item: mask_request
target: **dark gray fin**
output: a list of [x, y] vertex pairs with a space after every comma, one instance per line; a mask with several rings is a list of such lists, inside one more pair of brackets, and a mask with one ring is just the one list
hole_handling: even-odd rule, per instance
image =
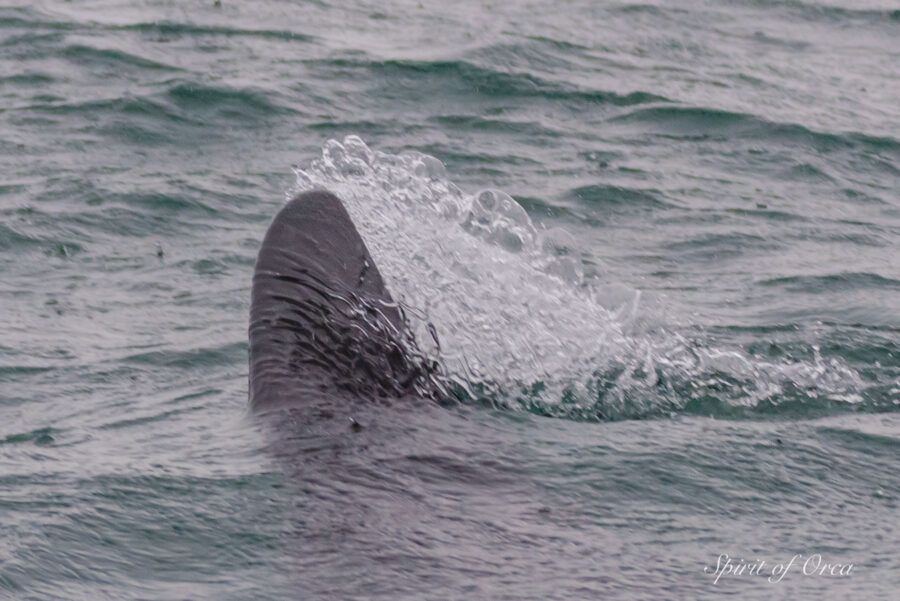
[[258, 256], [253, 280], [250, 316], [250, 402], [255, 407], [299, 403], [310, 397], [320, 398], [340, 390], [378, 398], [398, 396], [417, 390], [428, 377], [421, 362], [409, 354], [415, 346], [404, 321], [402, 312], [392, 300], [366, 247], [341, 201], [329, 192], [317, 191], [302, 194], [290, 201], [277, 215], [268, 230]]

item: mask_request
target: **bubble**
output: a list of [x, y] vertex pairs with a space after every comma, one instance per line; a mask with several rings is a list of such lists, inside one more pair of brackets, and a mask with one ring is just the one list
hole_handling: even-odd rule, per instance
[[533, 249], [535, 245], [536, 231], [526, 211], [510, 195], [497, 190], [483, 190], [475, 195], [462, 225], [469, 233], [478, 236], [511, 252], [519, 252]]

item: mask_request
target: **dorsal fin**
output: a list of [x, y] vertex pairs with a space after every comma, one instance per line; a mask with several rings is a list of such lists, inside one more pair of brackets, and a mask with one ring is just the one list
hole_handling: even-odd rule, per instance
[[250, 399], [254, 406], [302, 401], [305, 396], [327, 394], [333, 389], [349, 390], [357, 394], [381, 397], [405, 394], [423, 374], [421, 367], [407, 355], [413, 343], [400, 310], [393, 302], [365, 245], [340, 200], [329, 192], [315, 191], [298, 195], [281, 210], [270, 225], [259, 252], [253, 280], [250, 319]]

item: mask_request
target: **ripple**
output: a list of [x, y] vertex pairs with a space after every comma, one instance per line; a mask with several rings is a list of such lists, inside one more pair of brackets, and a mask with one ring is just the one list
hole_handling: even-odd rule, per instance
[[838, 6], [828, 3], [814, 3], [797, 0], [750, 0], [749, 4], [765, 8], [777, 8], [808, 21], [841, 24], [893, 26], [900, 22], [900, 9], [875, 9]]
[[701, 261], [717, 261], [727, 258], [737, 257], [750, 252], [770, 251], [782, 248], [783, 244], [766, 237], [739, 232], [703, 234], [686, 240], [663, 243], [663, 248], [679, 253], [680, 257]]
[[50, 17], [30, 7], [0, 7], [0, 28], [11, 27], [15, 27], [31, 29], [42, 29], [69, 30], [77, 28], [77, 25], [69, 22], [55, 21], [50, 19]]
[[567, 193], [569, 197], [579, 202], [595, 208], [607, 209], [616, 212], [635, 212], [650, 211], [673, 207], [673, 205], [661, 199], [661, 192], [657, 190], [644, 190], [604, 184], [595, 184], [574, 189]]
[[253, 37], [294, 42], [311, 42], [315, 40], [314, 36], [289, 30], [274, 30], [238, 28], [166, 21], [151, 22], [109, 27], [108, 29], [127, 31], [134, 31], [144, 34], [154, 34], [160, 36], [194, 37], [201, 36], [246, 37]]
[[293, 109], [273, 102], [271, 93], [257, 88], [237, 88], [229, 86], [215, 86], [194, 82], [180, 82], [169, 86], [165, 95], [178, 106], [192, 116], [215, 117], [233, 120], [276, 117], [295, 113]]
[[164, 103], [151, 97], [145, 96], [127, 96], [121, 97], [92, 100], [39, 104], [22, 108], [34, 111], [58, 115], [99, 114], [108, 119], [110, 115], [120, 115], [134, 117], [145, 117], [170, 123], [186, 122], [185, 118]]
[[347, 59], [336, 59], [328, 61], [316, 61], [319, 65], [366, 70], [390, 81], [392, 85], [399, 85], [424, 78], [433, 78], [446, 83], [444, 93], [454, 89], [457, 93], [474, 91], [481, 95], [493, 97], [542, 98], [550, 100], [568, 100], [615, 106], [628, 106], [656, 102], [667, 102], [666, 98], [650, 93], [639, 91], [624, 94], [595, 90], [583, 90], [557, 83], [550, 82], [528, 73], [513, 73], [475, 64], [467, 61], [367, 61]]
[[793, 291], [816, 293], [823, 293], [841, 290], [857, 290], [861, 288], [874, 289], [885, 289], [889, 290], [900, 289], [900, 280], [885, 277], [874, 273], [856, 272], [844, 272], [844, 273], [815, 276], [794, 276], [775, 278], [760, 281], [759, 285], [770, 286], [778, 286]]
[[55, 438], [54, 434], [58, 436], [62, 431], [49, 427], [45, 427], [33, 431], [17, 434], [13, 434], [7, 435], [4, 439], [0, 439], [0, 445], [7, 444], [17, 444], [27, 442], [33, 443], [36, 445], [50, 445], [55, 442]]
[[554, 138], [562, 137], [562, 133], [554, 129], [545, 126], [537, 122], [508, 121], [500, 119], [491, 119], [477, 116], [457, 115], [445, 115], [428, 118], [433, 122], [445, 127], [456, 130], [503, 134], [511, 134], [531, 136], [538, 136]]
[[695, 136], [702, 135], [708, 138], [721, 139], [733, 137], [766, 140], [781, 140], [808, 146], [824, 152], [861, 147], [872, 150], [900, 152], [900, 140], [886, 136], [879, 137], [855, 132], [840, 133], [825, 133], [812, 130], [800, 124], [772, 122], [749, 114], [704, 107], [668, 105], [639, 108], [609, 119], [613, 123], [634, 123], [660, 128], [667, 132], [679, 132]]
[[179, 350], [156, 351], [131, 355], [122, 358], [123, 362], [141, 365], [185, 369], [209, 368], [215, 366], [229, 366], [246, 359], [247, 346], [245, 342], [227, 344], [216, 347]]
[[54, 49], [52, 54], [69, 59], [81, 66], [103, 65], [117, 70], [126, 67], [135, 67], [143, 69], [166, 71], [183, 71], [179, 67], [151, 60], [135, 54], [112, 48], [98, 48], [86, 45], [76, 44], [67, 46], [61, 49]]
[[48, 74], [39, 72], [25, 72], [12, 75], [0, 77], [0, 84], [15, 86], [47, 86], [57, 81], [54, 77]]

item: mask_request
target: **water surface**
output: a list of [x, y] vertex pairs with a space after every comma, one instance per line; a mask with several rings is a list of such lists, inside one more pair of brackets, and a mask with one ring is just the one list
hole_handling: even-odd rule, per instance
[[[900, 6], [885, 1], [555, 2], [195, 2], [10, 2], [0, 9], [0, 456], [0, 597], [15, 599], [498, 599], [889, 598], [899, 585], [900, 428]], [[277, 423], [247, 411], [247, 317], [252, 266], [265, 228], [290, 191], [320, 186], [340, 192], [424, 347], [431, 326], [457, 401], [446, 405], [344, 401], [326, 415], [303, 413]], [[778, 583], [767, 578], [795, 555], [854, 567], [848, 576], [806, 576], [797, 562]], [[720, 555], [767, 564], [758, 574], [713, 576]]]

